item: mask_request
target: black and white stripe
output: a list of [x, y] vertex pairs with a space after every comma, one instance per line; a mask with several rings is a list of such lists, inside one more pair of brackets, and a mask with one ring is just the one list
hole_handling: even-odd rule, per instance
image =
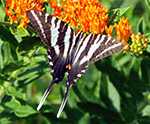
[[[53, 85], [53, 84], [61, 82], [66, 72], [68, 71], [68, 76], [66, 82], [66, 92], [59, 110], [57, 116], [58, 117], [59, 117], [64, 107], [67, 100], [68, 93], [71, 86], [76, 83], [79, 78], [84, 74], [88, 67], [88, 63], [91, 63], [113, 54], [122, 50], [123, 46], [121, 42], [114, 38], [105, 35], [99, 34], [91, 34], [84, 36], [82, 31], [75, 35], [75, 33], [71, 27], [69, 25], [57, 18], [44, 12], [42, 12], [35, 10], [30, 10], [26, 12], [27, 17], [30, 21], [37, 31], [37, 32], [45, 45], [46, 44], [48, 48], [47, 53], [48, 55], [49, 65], [52, 69], [51, 74], [53, 79], [49, 86], [45, 92], [37, 109], [39, 110], [44, 102]], [[71, 69], [65, 67], [69, 65]]]

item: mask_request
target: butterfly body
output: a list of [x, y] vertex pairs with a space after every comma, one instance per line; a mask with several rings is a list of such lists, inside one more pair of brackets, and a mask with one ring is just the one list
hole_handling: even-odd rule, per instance
[[44, 12], [42, 12], [35, 10], [30, 10], [26, 12], [26, 14], [31, 23], [37, 31], [41, 39], [48, 49], [47, 52], [48, 55], [49, 65], [52, 69], [51, 73], [52, 79], [52, 81], [49, 86], [45, 92], [39, 105], [37, 109], [38, 110], [40, 109], [51, 89], [54, 84], [62, 81], [66, 72], [68, 72], [68, 76], [65, 83], [66, 85], [66, 91], [62, 103], [58, 112], [57, 117], [59, 117], [66, 103], [69, 90], [72, 85], [76, 84], [77, 80], [84, 74], [88, 67], [88, 64], [91, 63], [95, 62], [103, 58], [118, 52], [122, 50], [123, 46], [121, 42], [114, 38], [105, 35], [99, 34], [91, 34], [84, 36], [82, 35], [85, 34], [81, 31], [76, 34], [75, 33], [71, 27], [66, 23], [55, 17]]

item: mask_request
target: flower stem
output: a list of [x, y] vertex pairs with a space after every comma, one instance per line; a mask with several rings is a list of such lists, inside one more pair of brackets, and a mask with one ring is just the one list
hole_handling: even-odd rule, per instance
[[10, 22], [0, 22], [0, 25], [6, 25], [10, 26], [11, 25]]
[[35, 29], [28, 25], [27, 24], [27, 28], [32, 32], [37, 33]]
[[141, 113], [146, 106], [150, 103], [150, 91], [146, 99], [144, 100], [143, 101], [139, 106], [137, 110], [138, 113]]

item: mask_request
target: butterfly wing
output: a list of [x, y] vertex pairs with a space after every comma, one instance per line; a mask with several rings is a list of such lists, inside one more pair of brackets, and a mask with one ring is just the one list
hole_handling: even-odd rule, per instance
[[48, 53], [49, 66], [52, 68], [51, 74], [53, 79], [49, 86], [45, 92], [41, 101], [37, 109], [39, 110], [50, 91], [50, 90], [53, 85], [53, 84], [58, 83], [62, 80], [66, 72], [67, 71], [66, 66], [68, 63], [69, 62], [68, 57], [72, 42], [73, 42], [73, 37], [75, 37], [75, 33], [71, 27], [66, 23], [55, 17], [47, 13], [36, 10], [30, 10], [26, 12], [27, 17], [36, 30], [44, 44], [48, 47], [47, 53]]
[[[91, 34], [84, 37], [82, 37], [83, 33], [84, 32], [79, 32], [75, 37], [75, 34], [71, 27], [59, 19], [44, 12], [42, 12], [35, 10], [31, 10], [26, 13], [28, 18], [32, 24], [36, 29], [43, 42], [48, 46], [48, 51], [47, 49], [49, 64], [52, 69], [51, 76], [52, 74], [53, 79], [49, 86], [45, 92], [41, 101], [37, 109], [39, 110], [41, 107], [45, 99], [54, 83], [58, 83], [63, 79], [64, 75], [67, 70], [69, 74], [66, 81], [66, 89], [67, 87], [62, 103], [58, 112], [57, 117], [59, 117], [66, 103], [69, 90], [72, 85], [76, 83], [79, 78], [84, 74], [88, 67], [88, 63], [97, 61], [103, 58], [120, 51], [122, 50], [123, 46], [121, 42], [111, 37], [105, 36], [107, 35], [95, 34]], [[66, 69], [66, 65], [67, 65], [70, 64], [71, 68], [70, 70]]]
[[67, 80], [72, 84], [75, 84], [77, 80], [78, 79], [83, 75], [88, 67], [88, 63], [91, 62], [89, 63], [95, 62], [103, 58], [118, 52], [122, 50], [123, 48], [123, 44], [118, 40], [112, 37], [106, 36], [108, 35], [96, 34], [90, 34], [86, 36], [81, 38], [77, 47], [74, 53], [73, 60], [71, 66], [71, 70], [68, 71], [69, 73]]
[[74, 51], [73, 50], [74, 54], [72, 61], [71, 68], [72, 69], [68, 70], [68, 76], [66, 82], [66, 92], [59, 110], [57, 116], [58, 117], [59, 117], [66, 103], [69, 90], [71, 86], [75, 84], [80, 77], [84, 74], [88, 67], [88, 63], [90, 62], [94, 62], [99, 60], [103, 58], [118, 52], [122, 50], [123, 48], [123, 46], [121, 42], [116, 39], [115, 38], [100, 34], [90, 34], [80, 39], [79, 40], [75, 50]]

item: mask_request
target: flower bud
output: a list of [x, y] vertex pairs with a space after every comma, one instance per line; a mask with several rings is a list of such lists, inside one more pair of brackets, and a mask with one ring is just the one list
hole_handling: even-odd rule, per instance
[[147, 43], [143, 43], [145, 44], [143, 45], [145, 49], [149, 46], [148, 45]]
[[143, 51], [140, 51], [139, 54], [143, 54]]
[[139, 43], [138, 46], [141, 46], [143, 44]]
[[125, 47], [127, 45], [127, 41], [123, 39], [122, 42], [122, 43]]
[[149, 43], [149, 39], [147, 38], [145, 38], [145, 42], [148, 43]]
[[132, 40], [133, 39], [135, 38], [135, 34], [133, 33], [131, 36]]
[[130, 46], [130, 50], [132, 55], [136, 55], [137, 56], [143, 54], [143, 51], [147, 49], [148, 47], [149, 40], [150, 39], [146, 38], [145, 34], [141, 34], [139, 31], [137, 34], [138, 35], [132, 34], [131, 39], [132, 37], [132, 44]]
[[124, 47], [125, 52], [126, 51], [128, 51], [130, 47], [128, 44]]
[[145, 38], [145, 34], [143, 34], [142, 37]]

